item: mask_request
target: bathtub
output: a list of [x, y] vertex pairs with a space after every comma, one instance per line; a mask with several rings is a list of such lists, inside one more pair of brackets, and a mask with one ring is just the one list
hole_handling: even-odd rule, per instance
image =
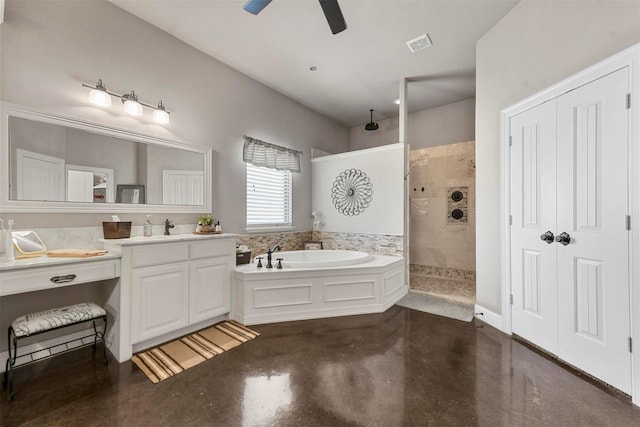
[[277, 263], [275, 258], [283, 258], [283, 269], [266, 269], [266, 255], [262, 262], [265, 267], [257, 269], [257, 261], [237, 267], [233, 274], [232, 305], [231, 318], [247, 325], [383, 312], [393, 305], [408, 292], [405, 274], [405, 261], [403, 257], [376, 255], [355, 251], [331, 250], [313, 251], [287, 251], [277, 252], [272, 255], [274, 268]]
[[[373, 256], [364, 252], [344, 250], [302, 250], [298, 251], [279, 251], [272, 254], [272, 263], [274, 267], [277, 265], [276, 258], [282, 258], [282, 264], [284, 268], [319, 268], [345, 266], [359, 264], [367, 262], [373, 259]], [[267, 253], [259, 256], [263, 258], [263, 263], [266, 267]]]

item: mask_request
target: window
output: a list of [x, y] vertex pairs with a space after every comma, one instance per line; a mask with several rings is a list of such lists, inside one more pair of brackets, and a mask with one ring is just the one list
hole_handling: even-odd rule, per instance
[[269, 226], [291, 226], [291, 215], [292, 196], [291, 187], [291, 172], [259, 167], [246, 163], [246, 169], [247, 195], [246, 200], [247, 228]]

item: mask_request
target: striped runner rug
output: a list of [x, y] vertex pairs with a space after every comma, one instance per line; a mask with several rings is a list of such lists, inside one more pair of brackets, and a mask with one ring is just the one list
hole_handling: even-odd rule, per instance
[[131, 359], [145, 374], [153, 383], [157, 383], [199, 364], [211, 358], [259, 336], [261, 334], [231, 320], [222, 322], [205, 329], [133, 355]]

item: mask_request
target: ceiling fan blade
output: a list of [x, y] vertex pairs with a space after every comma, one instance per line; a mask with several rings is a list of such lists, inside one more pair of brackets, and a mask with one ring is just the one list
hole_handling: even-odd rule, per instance
[[243, 7], [244, 10], [254, 15], [256, 15], [262, 11], [272, 0], [249, 0]]
[[344, 31], [347, 27], [346, 23], [337, 0], [319, 0], [321, 6], [331, 30], [334, 35]]

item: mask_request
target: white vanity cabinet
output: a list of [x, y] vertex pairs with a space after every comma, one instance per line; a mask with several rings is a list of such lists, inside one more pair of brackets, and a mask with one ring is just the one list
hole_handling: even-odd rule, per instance
[[131, 296], [130, 319], [130, 344], [134, 352], [204, 327], [229, 313], [231, 304], [230, 297], [231, 278], [235, 267], [235, 235], [222, 234], [218, 235], [182, 235], [124, 239], [116, 241], [104, 240], [105, 247], [121, 251], [121, 282], [124, 290], [128, 288]]

